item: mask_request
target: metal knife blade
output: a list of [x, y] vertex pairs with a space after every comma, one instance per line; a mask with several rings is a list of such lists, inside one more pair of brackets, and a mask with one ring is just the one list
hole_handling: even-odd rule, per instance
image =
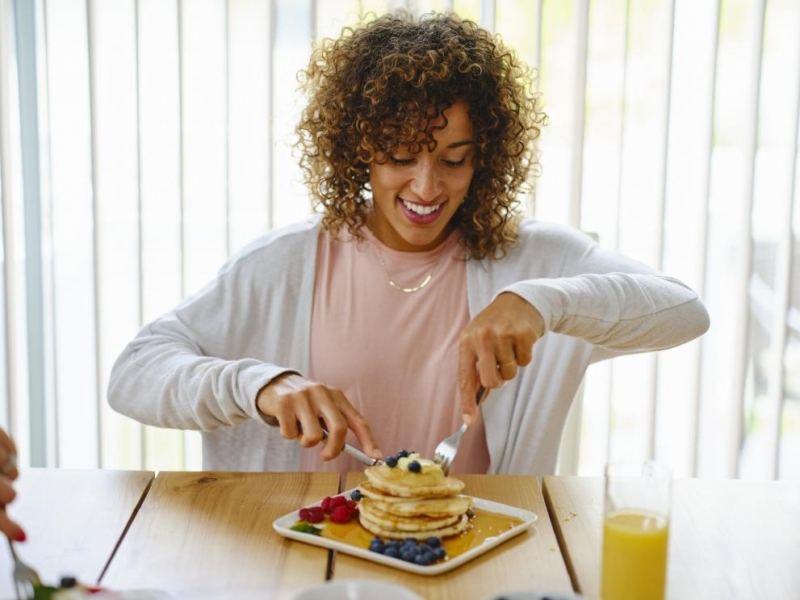
[[[381, 463], [382, 461], [378, 459], [374, 459], [356, 448], [346, 443], [345, 442], [342, 451], [346, 454], [369, 466], [375, 466]], [[323, 439], [327, 439], [328, 433], [323, 427]]]

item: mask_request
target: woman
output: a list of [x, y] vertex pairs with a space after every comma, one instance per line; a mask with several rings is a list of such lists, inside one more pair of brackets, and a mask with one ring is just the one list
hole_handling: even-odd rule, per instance
[[0, 428], [0, 531], [10, 539], [17, 541], [25, 541], [26, 535], [23, 529], [6, 514], [6, 505], [12, 502], [17, 497], [12, 483], [19, 475], [16, 459], [17, 451], [13, 440], [4, 429]]
[[[110, 377], [109, 402], [117, 410], [150, 425], [203, 430], [205, 468], [235, 470], [350, 470], [363, 468], [339, 453], [346, 438], [374, 457], [406, 447], [431, 457], [436, 443], [466, 421], [472, 425], [464, 439], [453, 471], [539, 474], [552, 472], [562, 428], [572, 399], [589, 363], [620, 354], [667, 348], [690, 340], [706, 331], [709, 317], [695, 292], [638, 262], [603, 249], [572, 228], [521, 219], [520, 197], [537, 167], [533, 144], [544, 121], [527, 67], [496, 37], [457, 16], [389, 14], [319, 45], [302, 77], [309, 101], [298, 125], [300, 160], [319, 217], [268, 234], [231, 258], [211, 284], [165, 316], [146, 326], [120, 356]], [[480, 385], [495, 391], [479, 410], [474, 403]]]

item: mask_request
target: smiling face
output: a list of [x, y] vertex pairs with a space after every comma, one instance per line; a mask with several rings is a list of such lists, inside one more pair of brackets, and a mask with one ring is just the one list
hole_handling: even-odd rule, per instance
[[[375, 236], [389, 248], [402, 251], [425, 251], [433, 249], [444, 241], [451, 231], [450, 222], [468, 192], [474, 171], [475, 146], [473, 140], [473, 128], [465, 102], [459, 101], [444, 111], [447, 126], [432, 133], [437, 146], [432, 150], [423, 146], [420, 152], [413, 154], [404, 145], [389, 155], [381, 154], [370, 164], [370, 181], [373, 197], [373, 209], [368, 220], [369, 226]], [[445, 120], [440, 117], [431, 123], [434, 128], [443, 124]]]

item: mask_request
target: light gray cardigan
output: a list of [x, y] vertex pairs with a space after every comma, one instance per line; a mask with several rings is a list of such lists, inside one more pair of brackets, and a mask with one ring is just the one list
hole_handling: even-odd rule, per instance
[[[211, 283], [167, 314], [142, 329], [117, 360], [111, 374], [108, 396], [112, 408], [141, 422], [158, 426], [202, 431], [204, 468], [211, 470], [288, 471], [300, 469], [300, 444], [282, 439], [277, 429], [265, 424], [255, 406], [256, 393], [273, 378], [286, 371], [308, 372], [310, 327], [319, 218], [269, 232], [230, 259]], [[708, 315], [697, 294], [677, 280], [658, 274], [643, 264], [603, 249], [583, 234], [565, 226], [528, 220], [522, 226], [519, 244], [502, 260], [467, 261], [467, 283], [470, 314], [474, 316], [501, 291], [514, 291], [535, 306], [543, 316], [547, 333], [536, 343], [532, 363], [482, 407], [491, 462], [489, 473], [552, 474], [561, 434], [570, 405], [589, 363], [620, 354], [668, 348], [698, 337], [708, 329]]]

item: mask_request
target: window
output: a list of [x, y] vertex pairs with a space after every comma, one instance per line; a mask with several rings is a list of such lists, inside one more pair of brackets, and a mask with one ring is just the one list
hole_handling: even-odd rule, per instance
[[306, 62], [313, 37], [334, 35], [358, 15], [403, 6], [417, 12], [452, 9], [498, 32], [541, 72], [538, 82], [551, 121], [540, 141], [542, 170], [531, 211], [539, 218], [566, 222], [598, 235], [601, 242], [680, 278], [700, 292], [711, 312], [712, 330], [702, 339], [673, 350], [618, 359], [591, 367], [581, 408], [578, 472], [597, 475], [609, 454], [653, 455], [670, 464], [677, 475], [800, 478], [800, 303], [798, 179], [798, 112], [800, 89], [800, 4], [791, 0], [572, 0], [568, 1], [486, 0], [428, 2], [308, 0], [64, 0], [29, 3], [0, 0], [0, 196], [2, 200], [3, 300], [0, 423], [13, 431], [30, 465], [159, 469], [200, 468], [198, 434], [148, 428], [112, 412], [104, 401], [107, 378], [114, 359], [140, 327], [207, 282], [230, 254], [261, 233], [306, 215], [310, 209], [291, 150], [293, 124], [299, 111], [295, 73]]

